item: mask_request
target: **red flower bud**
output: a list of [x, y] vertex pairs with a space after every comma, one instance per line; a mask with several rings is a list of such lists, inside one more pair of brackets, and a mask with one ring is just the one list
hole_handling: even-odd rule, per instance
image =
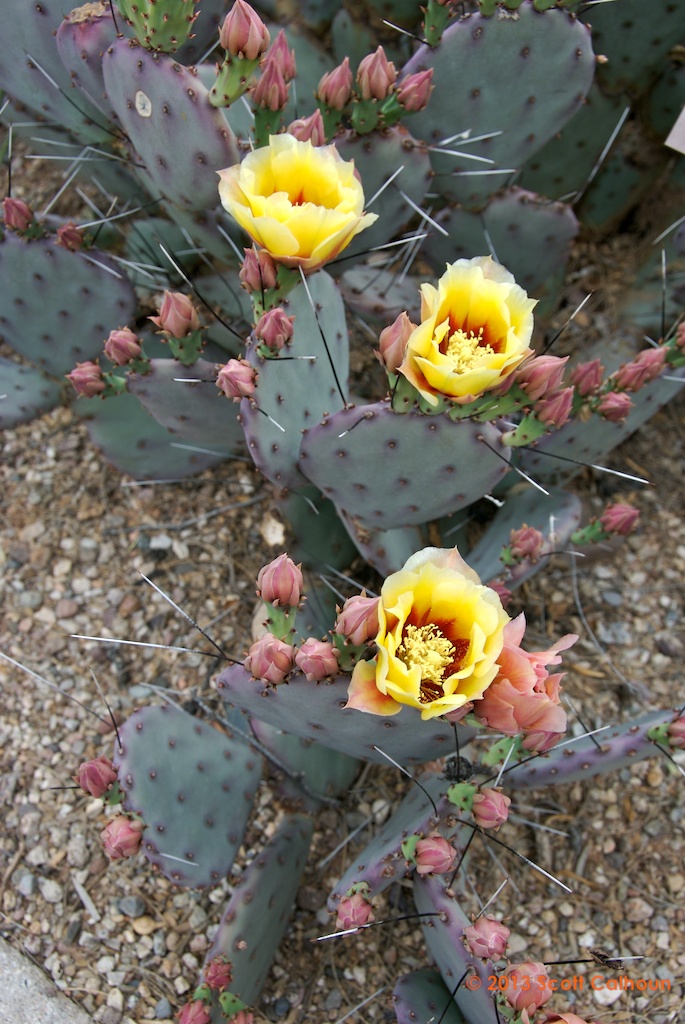
[[143, 352], [137, 335], [130, 328], [126, 327], [111, 331], [105, 343], [104, 350], [105, 356], [114, 363], [120, 366], [126, 365], [132, 360], [137, 359]]
[[397, 373], [400, 366], [404, 359], [408, 339], [416, 327], [409, 318], [406, 312], [401, 312], [393, 323], [381, 331], [379, 338], [379, 348], [375, 353], [381, 363], [389, 373]]
[[407, 112], [415, 112], [425, 109], [434, 87], [432, 84], [433, 68], [407, 76], [398, 86], [397, 95], [399, 102]]
[[352, 92], [352, 74], [348, 57], [346, 56], [340, 65], [322, 76], [317, 89], [317, 99], [332, 110], [342, 111], [351, 98]]
[[220, 954], [212, 958], [204, 970], [204, 982], [208, 985], [210, 989], [221, 991], [229, 987], [232, 980], [232, 963], [225, 955]]
[[57, 229], [57, 244], [71, 251], [80, 251], [83, 245], [83, 232], [71, 222]]
[[414, 851], [414, 855], [416, 870], [419, 875], [432, 874], [446, 874], [452, 867], [458, 851], [443, 837], [438, 833], [431, 833], [425, 838], [418, 841]]
[[628, 394], [621, 392], [616, 392], [612, 391], [605, 394], [600, 400], [597, 406], [597, 412], [603, 417], [611, 422], [621, 422], [628, 416], [633, 404]]
[[294, 317], [287, 316], [282, 307], [276, 307], [265, 312], [255, 326], [255, 334], [260, 339], [271, 349], [280, 350], [292, 339], [294, 332]]
[[275, 112], [284, 108], [288, 101], [289, 89], [280, 67], [276, 62], [267, 58], [260, 77], [252, 93], [252, 99], [255, 106]]
[[232, 56], [239, 56], [251, 60], [256, 60], [267, 50], [270, 40], [270, 35], [264, 23], [250, 5], [243, 0], [236, 0], [222, 24], [219, 37], [220, 45]]
[[520, 528], [510, 532], [509, 548], [514, 559], [519, 560], [527, 559], [534, 563], [538, 560], [544, 546], [544, 535], [534, 527], [530, 527], [525, 524]]
[[287, 132], [295, 137], [299, 141], [304, 142], [309, 141], [315, 146], [320, 146], [326, 143], [325, 125], [320, 110], [316, 109], [314, 113], [305, 118], [301, 118], [294, 121], [287, 127]]
[[535, 413], [539, 421], [550, 427], [557, 428], [562, 426], [568, 421], [571, 411], [574, 392], [572, 386], [560, 390], [543, 399], [535, 408]]
[[22, 200], [8, 197], [3, 200], [3, 218], [6, 227], [20, 233], [25, 232], [34, 221], [34, 217], [32, 212], [28, 205]]
[[165, 291], [161, 303], [158, 316], [147, 318], [165, 332], [175, 339], [182, 339], [200, 328], [199, 318], [190, 298], [182, 293]]
[[578, 364], [573, 370], [569, 378], [570, 382], [574, 387], [578, 395], [585, 397], [593, 394], [597, 392], [601, 386], [603, 380], [604, 368], [601, 363], [599, 358], [589, 362]]
[[283, 682], [292, 670], [294, 650], [291, 646], [269, 633], [252, 643], [244, 663], [244, 668], [256, 679], [275, 685]]
[[383, 100], [389, 95], [395, 83], [397, 75], [394, 64], [388, 60], [382, 46], [379, 46], [375, 52], [366, 56], [359, 64], [356, 78], [362, 98], [366, 100], [372, 99]]
[[211, 1016], [205, 1004], [202, 1000], [194, 1000], [185, 1004], [176, 1016], [180, 1024], [211, 1024]]
[[564, 371], [569, 357], [562, 358], [544, 355], [534, 357], [523, 365], [515, 374], [515, 381], [527, 395], [531, 401], [536, 401], [547, 395], [551, 395], [559, 389], [562, 382]]
[[144, 826], [143, 822], [137, 819], [130, 819], [122, 814], [113, 818], [101, 832], [100, 837], [103, 842], [105, 853], [113, 860], [134, 856], [139, 850]]
[[275, 288], [277, 283], [277, 269], [274, 260], [265, 250], [252, 249], [245, 249], [245, 258], [239, 274], [239, 278], [243, 287], [248, 291], [261, 293], [262, 291]]
[[103, 755], [95, 759], [80, 764], [77, 775], [73, 776], [74, 781], [87, 793], [96, 798], [102, 798], [110, 787], [117, 779], [117, 772], [111, 760]]
[[256, 371], [245, 359], [232, 359], [221, 367], [217, 376], [216, 384], [227, 397], [239, 402], [242, 398], [249, 398], [253, 395], [256, 388]]
[[339, 614], [332, 632], [345, 636], [355, 647], [375, 638], [379, 629], [378, 610], [379, 598], [369, 598], [362, 594], [346, 600]]
[[511, 931], [499, 921], [486, 915], [481, 915], [472, 925], [464, 929], [463, 934], [467, 946], [471, 953], [481, 959], [497, 960], [504, 956]]
[[279, 66], [284, 79], [288, 82], [295, 78], [297, 73], [295, 55], [294, 51], [289, 48], [287, 38], [284, 31], [280, 30], [276, 37], [269, 52], [267, 60], [272, 60]]
[[599, 520], [607, 534], [628, 535], [636, 527], [640, 514], [638, 510], [628, 505], [618, 503], [608, 506], [601, 515]]
[[336, 674], [338, 670], [338, 651], [331, 643], [313, 638], [307, 638], [295, 653], [295, 664], [304, 673], [307, 680], [319, 682]]
[[260, 570], [257, 579], [258, 592], [263, 601], [275, 605], [295, 608], [299, 605], [303, 586], [303, 579], [301, 568], [285, 553], [283, 553]]
[[342, 898], [337, 911], [336, 928], [344, 930], [363, 926], [374, 921], [375, 917], [371, 904], [362, 893], [358, 892]]
[[496, 789], [486, 788], [475, 794], [473, 798], [472, 809], [474, 820], [479, 827], [497, 830], [507, 820], [511, 799]]
[[106, 386], [101, 369], [97, 363], [90, 361], [82, 363], [77, 363], [76, 367], [70, 374], [66, 375], [71, 382], [79, 396], [91, 398], [104, 391]]
[[519, 1013], [526, 1011], [529, 1017], [553, 995], [553, 989], [549, 983], [549, 977], [545, 964], [538, 962], [525, 962], [518, 964], [510, 964], [500, 976], [509, 979], [504, 989], [506, 999], [510, 1006]]

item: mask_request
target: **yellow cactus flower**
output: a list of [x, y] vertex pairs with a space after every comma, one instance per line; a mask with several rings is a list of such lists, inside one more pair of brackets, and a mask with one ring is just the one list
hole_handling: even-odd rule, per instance
[[532, 310], [536, 304], [515, 281], [511, 273], [488, 257], [477, 257], [469, 260], [461, 259], [448, 266], [437, 287], [424, 283], [421, 287], [421, 320], [408, 339], [404, 360], [399, 370], [430, 404], [437, 406], [440, 396], [459, 403], [470, 402], [485, 392], [498, 387], [532, 352], [529, 345], [533, 327]]
[[357, 234], [377, 219], [376, 214], [363, 214], [364, 193], [352, 161], [344, 161], [334, 145], [317, 147], [309, 141], [302, 142], [287, 133], [269, 137], [269, 144], [248, 154], [240, 164], [220, 171], [219, 195], [223, 206], [246, 232], [277, 261], [288, 267], [300, 267], [306, 272], [313, 272], [340, 253]]
[[480, 698], [498, 673], [497, 660], [503, 648], [505, 627], [509, 619], [496, 592], [484, 585], [455, 549], [427, 548], [412, 556], [401, 570], [389, 576], [383, 584], [378, 608], [379, 630], [375, 640], [379, 652], [373, 661], [360, 661], [354, 668], [346, 706], [377, 715], [394, 715], [407, 705], [421, 710], [423, 720], [456, 711], [469, 702]]

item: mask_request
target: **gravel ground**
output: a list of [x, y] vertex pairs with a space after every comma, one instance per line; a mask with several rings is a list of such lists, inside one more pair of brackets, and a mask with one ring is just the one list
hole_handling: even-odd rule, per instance
[[[152, 877], [142, 857], [108, 866], [97, 837], [105, 821], [102, 804], [67, 786], [80, 761], [111, 750], [112, 738], [92, 712], [104, 713], [94, 675], [118, 716], [148, 699], [147, 683], [172, 687], [181, 700], [201, 692], [211, 703], [214, 661], [199, 656], [69, 639], [76, 632], [193, 647], [198, 643], [191, 627], [139, 578], [145, 573], [202, 623], [211, 622], [221, 644], [241, 653], [249, 633], [256, 570], [283, 547], [283, 532], [271, 504], [271, 490], [245, 463], [229, 463], [195, 480], [171, 485], [135, 486], [104, 465], [69, 411], [61, 410], [4, 435], [1, 648], [31, 672], [0, 665], [3, 690], [0, 779], [5, 825], [0, 841], [1, 931], [102, 1024], [170, 1020], [193, 986], [231, 883], [201, 893], [178, 891], [162, 877]], [[519, 816], [567, 835], [509, 822], [500, 835], [574, 889], [570, 897], [506, 853], [496, 860], [485, 847], [474, 855], [470, 870], [476, 889], [487, 898], [510, 871], [512, 878], [494, 905], [512, 927], [512, 952], [535, 960], [585, 960], [590, 946], [631, 957], [621, 975], [662, 981], [670, 991], [573, 991], [551, 1003], [609, 1024], [676, 1024], [685, 1007], [685, 896], [683, 776], [664, 759], [655, 758], [599, 782], [528, 795]], [[582, 481], [590, 508], [598, 508], [609, 493], [636, 501], [643, 513], [641, 529], [611, 556], [578, 562], [577, 580], [562, 557], [516, 595], [539, 638], [576, 630], [583, 638], [567, 658], [566, 691], [584, 724], [571, 714], [573, 732], [596, 727], [649, 708], [675, 706], [683, 701], [683, 580], [685, 576], [682, 475], [685, 458], [685, 417], [675, 403], [615, 455], [614, 466], [648, 476], [656, 486], [637, 489], [614, 477]], [[397, 975], [426, 961], [419, 929], [408, 921], [313, 947], [310, 939], [331, 929], [324, 894], [352, 856], [354, 843], [324, 866], [320, 864], [353, 827], [368, 817], [365, 841], [406, 787], [392, 770], [375, 769], [362, 777], [346, 804], [319, 815], [314, 849], [291, 927], [267, 984], [260, 1010], [269, 1021], [393, 1021], [390, 994]], [[267, 780], [239, 862], [247, 861], [278, 810]], [[392, 888], [377, 917], [406, 913], [404, 888]], [[550, 967], [567, 980], [599, 970], [591, 963]], [[574, 585], [586, 620], [602, 646], [598, 652], [580, 620]], [[55, 692], [58, 685], [82, 706]], [[353, 1007], [383, 989], [361, 1009]]]

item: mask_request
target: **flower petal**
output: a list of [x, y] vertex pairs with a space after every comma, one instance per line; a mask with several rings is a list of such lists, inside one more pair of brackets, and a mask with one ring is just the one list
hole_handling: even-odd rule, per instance
[[375, 661], [360, 661], [354, 668], [348, 692], [348, 701], [344, 707], [383, 716], [389, 716], [398, 714], [402, 706], [390, 697], [380, 692], [376, 685], [376, 666]]

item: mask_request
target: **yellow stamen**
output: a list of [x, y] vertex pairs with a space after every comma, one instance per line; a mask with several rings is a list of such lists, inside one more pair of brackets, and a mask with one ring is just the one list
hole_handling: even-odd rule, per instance
[[422, 681], [442, 685], [444, 670], [452, 663], [455, 649], [452, 644], [435, 625], [431, 624], [418, 627], [410, 624], [406, 626], [402, 643], [397, 650], [397, 655], [409, 668], [418, 667], [421, 673]]
[[480, 327], [477, 333], [470, 331], [466, 332], [462, 329], [457, 329], [449, 337], [445, 355], [454, 361], [454, 372], [463, 373], [477, 366], [484, 355], [495, 355], [493, 348], [488, 344], [482, 344], [484, 328]]

